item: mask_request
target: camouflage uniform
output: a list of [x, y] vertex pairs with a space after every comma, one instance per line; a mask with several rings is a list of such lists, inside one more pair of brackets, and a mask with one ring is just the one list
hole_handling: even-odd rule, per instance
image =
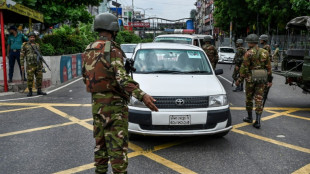
[[217, 50], [216, 49], [213, 45], [209, 44], [204, 44], [206, 45], [203, 45], [202, 49], [204, 50], [208, 57], [212, 65], [213, 69], [215, 69], [219, 59]]
[[237, 51], [234, 58], [235, 67], [234, 70], [232, 77], [235, 81], [238, 80], [239, 73], [240, 69], [241, 66], [243, 61], [243, 57], [246, 52], [246, 49], [243, 47], [239, 47], [238, 46]]
[[[252, 82], [251, 76], [252, 76], [251, 70], [260, 69], [266, 69], [268, 73], [268, 77], [272, 75], [271, 68], [271, 64], [268, 52], [263, 49], [259, 49], [258, 46], [255, 47], [246, 52], [240, 71], [240, 76], [238, 80], [240, 82], [242, 82], [245, 78], [246, 82], [246, 109], [248, 112], [252, 112], [253, 108], [253, 98], [254, 96], [256, 110], [256, 114], [261, 115], [263, 111], [263, 96], [266, 85], [265, 83], [258, 83]], [[257, 51], [260, 51], [259, 58], [258, 60], [257, 55]]]
[[279, 48], [277, 47], [274, 52], [273, 56], [274, 66], [275, 70], [278, 70], [278, 65], [280, 57], [279, 50]]
[[32, 46], [30, 42], [25, 42], [22, 46], [20, 58], [21, 66], [24, 66], [24, 62], [26, 61], [27, 82], [28, 89], [31, 89], [33, 85], [34, 77], [35, 75], [36, 81], [36, 86], [38, 89], [42, 87], [43, 71], [42, 73], [43, 66], [42, 62], [40, 59], [38, 63], [37, 56], [37, 55], [34, 50], [36, 48], [40, 53], [40, 49], [39, 44], [36, 43], [33, 45]]
[[269, 55], [270, 61], [273, 61], [271, 52], [271, 48], [270, 45], [267, 44], [263, 46], [263, 49], [267, 50]]
[[[94, 129], [94, 136], [96, 143], [94, 154], [95, 154], [95, 159], [96, 173], [106, 173], [108, 170], [108, 164], [109, 158], [114, 173], [127, 173], [128, 160], [127, 156], [128, 148], [128, 109], [127, 105], [129, 97], [131, 95], [141, 101], [146, 93], [139, 89], [138, 85], [126, 72], [124, 68], [123, 52], [113, 40], [112, 43], [110, 53], [110, 61], [101, 53], [105, 46], [103, 41], [97, 41], [91, 44], [86, 48], [83, 66], [83, 73], [84, 81], [87, 87], [87, 91], [92, 93], [92, 111], [94, 122], [93, 121]], [[94, 69], [97, 65], [99, 68], [105, 72], [96, 72], [92, 78], [89, 73], [88, 75], [89, 70]], [[101, 84], [102, 92], [96, 92], [96, 89], [91, 87], [97, 84]]]

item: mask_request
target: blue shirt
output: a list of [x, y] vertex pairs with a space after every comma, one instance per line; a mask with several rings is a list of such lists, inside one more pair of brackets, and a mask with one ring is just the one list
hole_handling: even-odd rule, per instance
[[10, 45], [10, 49], [13, 50], [21, 49], [21, 47], [23, 43], [23, 42], [27, 42], [28, 40], [28, 39], [25, 35], [18, 33], [16, 36], [16, 38], [14, 35], [10, 35], [8, 38], [8, 45]]

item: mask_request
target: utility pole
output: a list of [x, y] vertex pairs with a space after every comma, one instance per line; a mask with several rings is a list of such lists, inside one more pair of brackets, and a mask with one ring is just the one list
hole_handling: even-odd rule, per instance
[[132, 0], [132, 25], [134, 31], [134, 0]]

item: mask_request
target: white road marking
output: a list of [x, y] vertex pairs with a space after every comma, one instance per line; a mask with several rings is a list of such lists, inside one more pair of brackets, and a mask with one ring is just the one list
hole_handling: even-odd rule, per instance
[[[77, 82], [82, 79], [82, 78], [83, 77], [79, 78], [67, 84], [53, 90], [47, 92], [47, 94], [50, 94], [66, 87]], [[32, 97], [28, 97], [18, 98], [12, 99], [0, 100], [0, 102], [10, 101], [23, 100], [36, 98], [41, 97], [43, 96], [34, 96]]]
[[[222, 78], [222, 79], [231, 84], [233, 83], [229, 80], [220, 75], [218, 77]], [[232, 85], [235, 87], [235, 84]]]

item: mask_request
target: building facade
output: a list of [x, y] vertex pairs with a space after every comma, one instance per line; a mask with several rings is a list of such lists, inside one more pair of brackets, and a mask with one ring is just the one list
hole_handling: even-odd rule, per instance
[[219, 29], [214, 27], [215, 22], [213, 16], [214, 11], [215, 7], [214, 4], [214, 0], [197, 0], [195, 4], [197, 13], [196, 12], [196, 16], [195, 23], [196, 33], [201, 34], [205, 34], [212, 35], [219, 34]]

